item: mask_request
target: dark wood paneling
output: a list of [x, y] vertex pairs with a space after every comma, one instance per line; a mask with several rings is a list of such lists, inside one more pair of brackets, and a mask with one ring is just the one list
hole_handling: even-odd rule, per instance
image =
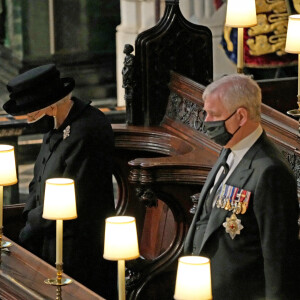
[[[52, 286], [45, 284], [44, 280], [48, 278], [56, 278], [56, 269], [15, 243], [13, 243], [8, 252], [2, 250], [2, 260], [0, 276], [0, 296], [1, 300], [40, 300], [55, 299], [56, 293], [56, 288]], [[62, 298], [65, 300], [72, 300], [76, 299], [81, 300], [99, 300], [104, 299], [74, 280], [72, 283], [66, 286], [62, 287]], [[71, 278], [64, 273], [63, 277]], [[4, 237], [5, 241], [10, 239]], [[89, 270], [82, 270], [87, 272]]]

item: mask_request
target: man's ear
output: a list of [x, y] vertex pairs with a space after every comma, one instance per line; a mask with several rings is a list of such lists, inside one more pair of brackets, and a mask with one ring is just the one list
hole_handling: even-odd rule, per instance
[[249, 115], [248, 110], [242, 107], [237, 109], [237, 113], [239, 120], [239, 126], [243, 126], [248, 120], [249, 119]]

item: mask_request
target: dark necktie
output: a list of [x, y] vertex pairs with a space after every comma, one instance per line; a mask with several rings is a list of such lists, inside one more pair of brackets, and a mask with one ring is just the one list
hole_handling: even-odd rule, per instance
[[[223, 170], [218, 179], [216, 183], [215, 183], [211, 192], [208, 196], [205, 203], [205, 206], [207, 213], [210, 213], [212, 209], [213, 202], [215, 197], [215, 195], [220, 185], [227, 175], [229, 171], [229, 167], [227, 163], [226, 162], [228, 157], [231, 152], [231, 149], [227, 148], [226, 150], [225, 148], [225, 152], [219, 165], [218, 169], [219, 171], [222, 166], [223, 168]], [[216, 173], [217, 176], [218, 172], [218, 170]]]

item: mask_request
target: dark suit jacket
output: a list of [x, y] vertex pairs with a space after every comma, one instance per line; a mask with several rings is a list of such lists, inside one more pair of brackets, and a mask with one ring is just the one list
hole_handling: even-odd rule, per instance
[[[211, 261], [213, 300], [219, 300], [234, 299], [238, 300], [245, 299], [296, 299], [300, 297], [298, 286], [300, 284], [299, 277], [300, 271], [296, 264], [299, 259], [299, 248], [297, 239], [298, 233], [298, 209], [297, 190], [295, 178], [282, 155], [264, 133], [249, 150], [229, 178], [226, 183], [252, 192], [247, 213], [237, 215], [244, 227], [239, 234], [233, 240], [222, 225], [232, 213], [224, 209], [215, 207], [212, 209], [203, 240], [202, 245], [197, 245], [193, 254], [209, 257]], [[193, 241], [196, 223], [202, 209], [204, 200], [208, 191], [207, 185], [220, 162], [219, 158], [209, 175], [200, 195], [198, 208], [187, 235], [185, 243], [185, 254], [193, 252]]]
[[[45, 185], [46, 179], [56, 177], [74, 178], [75, 186], [78, 218], [74, 220], [63, 221], [64, 232], [63, 237], [63, 270], [70, 276], [109, 299], [113, 299], [112, 295], [116, 290], [116, 263], [103, 260], [103, 251], [105, 218], [114, 215], [114, 202], [112, 180], [114, 141], [113, 133], [110, 123], [102, 112], [77, 98], [73, 98], [74, 104], [67, 118], [58, 130], [52, 130], [44, 136], [42, 145], [34, 167], [34, 177], [29, 187], [29, 196], [23, 214], [26, 219], [26, 225], [20, 233], [20, 242], [31, 251], [54, 266], [56, 258], [56, 240], [55, 221], [46, 220], [42, 218]], [[65, 133], [69, 127], [69, 136]]]

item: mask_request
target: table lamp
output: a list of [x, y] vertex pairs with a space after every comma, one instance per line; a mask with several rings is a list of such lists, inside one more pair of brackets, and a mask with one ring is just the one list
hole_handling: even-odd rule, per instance
[[237, 73], [243, 73], [244, 57], [244, 28], [253, 26], [257, 24], [256, 7], [255, 0], [227, 0], [227, 6], [225, 26], [233, 27], [238, 28], [237, 52]]
[[46, 180], [45, 189], [45, 193], [43, 211], [43, 218], [51, 220], [56, 220], [56, 264], [57, 274], [56, 278], [50, 279], [46, 279], [44, 283], [56, 286], [56, 300], [62, 300], [61, 287], [65, 285], [69, 284], [73, 281], [68, 278], [62, 278], [63, 268], [63, 220], [68, 220], [77, 218], [77, 214], [75, 193], [74, 182], [72, 179], [64, 178], [52, 178]]
[[205, 300], [212, 299], [211, 281], [210, 262], [209, 258], [198, 256], [184, 256], [179, 258], [176, 280], [174, 299], [179, 300]]
[[[286, 43], [285, 51], [289, 53], [298, 54], [298, 89], [297, 100], [298, 108], [289, 111], [286, 113], [295, 117], [300, 117], [300, 77], [299, 78], [300, 70], [300, 15], [289, 15]], [[299, 126], [298, 130], [300, 134], [300, 118], [299, 119]]]
[[105, 219], [105, 231], [104, 248], [104, 252], [103, 257], [108, 260], [118, 261], [118, 288], [119, 300], [126, 300], [125, 285], [125, 260], [130, 260], [135, 259], [139, 257], [139, 251], [135, 218], [128, 216], [116, 216]]
[[[11, 246], [11, 243], [7, 241], [2, 241], [3, 227], [3, 186], [7, 186], [15, 184], [18, 182], [16, 171], [15, 156], [14, 151], [14, 147], [10, 145], [0, 145], [0, 245], [1, 249], [4, 248]], [[1, 262], [1, 254], [0, 256], [0, 264]]]

